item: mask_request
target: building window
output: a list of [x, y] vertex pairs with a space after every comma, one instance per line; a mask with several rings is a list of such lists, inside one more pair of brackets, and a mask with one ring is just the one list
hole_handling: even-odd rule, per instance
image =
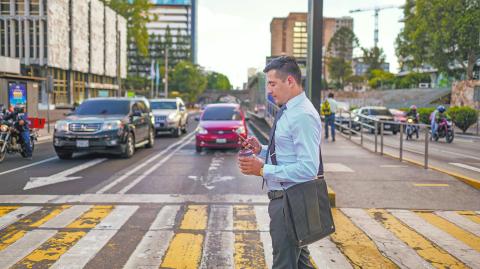
[[474, 89], [474, 102], [480, 102], [480, 86], [475, 86]]
[[16, 15], [20, 15], [21, 16], [25, 15], [25, 2], [23, 1], [14, 1], [16, 2], [15, 6], [16, 10]]
[[54, 84], [53, 97], [53, 101], [55, 105], [64, 104], [68, 104], [67, 86], [66, 71], [64, 70], [56, 69], [52, 69], [53, 73]]
[[0, 8], [1, 12], [0, 14], [3, 15], [10, 15], [10, 0], [0, 0]]
[[6, 41], [5, 36], [7, 25], [7, 21], [1, 20], [0, 21], [0, 55], [5, 56], [7, 56], [6, 45], [7, 39]]
[[39, 0], [30, 0], [30, 15], [39, 15], [40, 13], [40, 5]]

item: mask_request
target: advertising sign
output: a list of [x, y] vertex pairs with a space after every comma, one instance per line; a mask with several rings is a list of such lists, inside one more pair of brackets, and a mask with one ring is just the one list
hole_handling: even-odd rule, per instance
[[18, 104], [22, 104], [26, 105], [27, 103], [27, 92], [26, 85], [24, 84], [19, 84], [11, 83], [9, 86], [9, 93], [8, 91], [9, 98], [9, 102], [10, 106], [14, 106]]

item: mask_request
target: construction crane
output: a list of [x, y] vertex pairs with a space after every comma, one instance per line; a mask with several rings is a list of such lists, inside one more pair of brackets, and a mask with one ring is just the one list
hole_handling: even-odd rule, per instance
[[391, 6], [373, 7], [375, 8], [357, 9], [351, 10], [348, 12], [352, 13], [370, 11], [374, 11], [375, 22], [374, 31], [374, 45], [376, 48], [379, 40], [378, 35], [379, 30], [378, 29], [378, 19], [379, 11], [387, 9], [397, 8], [401, 8], [404, 6], [400, 6], [390, 5]]

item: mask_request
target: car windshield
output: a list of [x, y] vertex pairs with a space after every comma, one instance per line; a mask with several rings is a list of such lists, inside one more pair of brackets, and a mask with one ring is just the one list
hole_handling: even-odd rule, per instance
[[386, 109], [371, 109], [370, 112], [371, 110], [371, 115], [378, 116], [392, 116], [392, 114]]
[[151, 109], [177, 109], [177, 105], [176, 102], [151, 102]]
[[216, 121], [229, 120], [233, 120], [237, 121], [242, 119], [241, 118], [240, 114], [236, 108], [234, 107], [210, 107], [205, 110], [201, 119], [201, 120], [208, 121]]
[[129, 112], [130, 101], [126, 100], [89, 100], [91, 101], [86, 101], [81, 104], [75, 111], [75, 115], [127, 115]]

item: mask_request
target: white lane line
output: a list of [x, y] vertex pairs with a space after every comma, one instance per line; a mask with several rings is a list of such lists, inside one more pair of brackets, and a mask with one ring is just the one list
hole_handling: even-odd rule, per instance
[[160, 161], [154, 165], [149, 168], [148, 170], [143, 173], [130, 183], [117, 193], [124, 194], [134, 187], [136, 185], [147, 176], [157, 169], [170, 159], [177, 151], [188, 144], [193, 141], [194, 137], [192, 137], [186, 141], [171, 152]]
[[467, 231], [479, 237], [480, 237], [480, 224], [478, 224], [472, 221], [465, 217], [460, 215], [453, 211], [435, 211], [435, 214], [449, 221]]
[[165, 149], [158, 153], [146, 158], [147, 160], [138, 165], [134, 168], [130, 170], [113, 181], [96, 192], [97, 194], [104, 193], [127, 178], [131, 175], [142, 169], [146, 166], [155, 161], [159, 158], [163, 156], [170, 150], [178, 145], [182, 144], [185, 140], [193, 136], [195, 133], [193, 132], [182, 139], [171, 145]]
[[135, 269], [139, 268], [146, 269], [156, 269], [161, 265], [162, 259], [166, 250], [167, 249], [174, 234], [173, 229], [175, 218], [180, 207], [181, 206], [164, 206], [157, 215], [156, 218], [132, 254], [123, 268], [126, 269]]
[[59, 215], [40, 226], [40, 228], [52, 228], [57, 229], [62, 228], [66, 226], [75, 220], [92, 207], [93, 206], [87, 205], [75, 205], [61, 212]]
[[437, 149], [437, 151], [443, 152], [449, 154], [456, 155], [461, 157], [465, 157], [473, 159], [480, 160], [480, 158], [478, 156], [474, 156], [472, 155], [459, 153], [446, 150]]
[[2, 175], [10, 173], [27, 168], [38, 165], [44, 163], [54, 160], [56, 160], [59, 158], [57, 157], [52, 157], [47, 159], [33, 163], [13, 169], [2, 172], [0, 172], [0, 175]]
[[380, 251], [394, 262], [401, 268], [435, 268], [420, 257], [417, 253], [380, 224], [369, 216], [366, 211], [362, 209], [342, 208], [341, 211], [347, 215], [352, 221], [352, 222], [368, 235], [375, 243]]
[[219, 268], [226, 269], [234, 267], [233, 252], [234, 254], [234, 243], [233, 222], [233, 207], [226, 205], [213, 205], [211, 208], [205, 242], [205, 246], [203, 250], [200, 268], [204, 269], [209, 268]]
[[26, 216], [31, 214], [36, 211], [40, 209], [40, 207], [32, 206], [24, 206], [26, 207], [21, 207], [5, 215], [0, 218], [0, 230], [4, 229], [4, 228], [13, 223]]
[[23, 237], [14, 243], [4, 250], [0, 251], [0, 268], [9, 268], [11, 267], [20, 260], [39, 247], [46, 241], [57, 233], [57, 230], [35, 230], [29, 232]]
[[103, 162], [107, 160], [105, 157], [101, 159], [97, 159], [89, 161], [58, 173], [50, 176], [44, 177], [31, 177], [23, 189], [26, 190], [41, 187], [48, 185], [55, 184], [67, 181], [70, 181], [83, 178], [80, 176], [69, 176], [91, 167]]
[[265, 260], [268, 268], [272, 268], [273, 260], [273, 250], [271, 238], [269, 231], [270, 222], [270, 218], [268, 212], [268, 206], [254, 206], [256, 218], [261, 241], [263, 246]]
[[65, 253], [52, 265], [51, 269], [62, 269], [60, 268], [78, 269], [82, 268], [95, 256], [97, 252], [101, 250], [131, 216], [138, 208], [138, 206], [117, 206], [102, 222], [89, 232], [81, 239], [69, 250]]
[[152, 223], [149, 229], [150, 230], [160, 230], [173, 229], [173, 228], [175, 224], [175, 219], [180, 208], [180, 206], [178, 205], [169, 205], [162, 207], [156, 218]]
[[133, 203], [138, 204], [151, 203], [172, 204], [195, 203], [217, 203], [236, 204], [240, 203], [249, 204], [268, 204], [269, 201], [265, 194], [259, 195], [232, 194], [220, 195], [215, 195], [193, 194], [189, 195], [169, 194], [83, 194], [79, 195], [0, 195], [0, 204], [46, 204], [85, 203]]
[[413, 212], [406, 210], [387, 210], [397, 218], [417, 232], [421, 234], [434, 243], [457, 258], [471, 268], [480, 268], [480, 260], [478, 257], [478, 252], [472, 249], [464, 243], [460, 241], [429, 223]]
[[318, 241], [308, 246], [311, 256], [318, 268], [341, 269], [351, 269], [352, 267], [346, 258], [339, 250], [333, 242], [331, 242], [329, 238], [325, 238]]
[[460, 163], [449, 163], [449, 164], [459, 167], [470, 170], [477, 172], [480, 172], [480, 168], [475, 167], [468, 165]]

